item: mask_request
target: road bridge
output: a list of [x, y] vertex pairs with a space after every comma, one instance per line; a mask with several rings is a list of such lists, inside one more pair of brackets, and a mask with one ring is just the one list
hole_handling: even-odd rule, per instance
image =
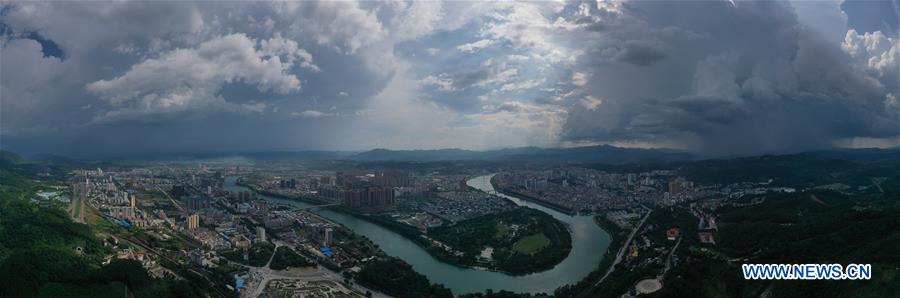
[[312, 206], [300, 207], [295, 207], [298, 209], [304, 210], [316, 208], [320, 208], [334, 206], [340, 205], [340, 203], [331, 203], [327, 204], [317, 205]]

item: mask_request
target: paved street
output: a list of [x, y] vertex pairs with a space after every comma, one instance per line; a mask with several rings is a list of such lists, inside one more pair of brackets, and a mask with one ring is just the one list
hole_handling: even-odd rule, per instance
[[[334, 281], [342, 286], [347, 286], [342, 283], [344, 277], [340, 274], [320, 266], [314, 269], [274, 270], [268, 268], [274, 257], [274, 252], [265, 266], [260, 267], [244, 266], [250, 269], [249, 273], [250, 277], [247, 281], [247, 285], [246, 293], [250, 293], [248, 297], [257, 297], [261, 295], [265, 289], [266, 285], [272, 280], [279, 279], [283, 279], [307, 281], [328, 280]], [[355, 283], [353, 283], [350, 290], [356, 291], [363, 294], [367, 292], [372, 293], [372, 297], [391, 297], [371, 289], [366, 288]], [[280, 241], [274, 241], [276, 248], [283, 246], [289, 246]]]

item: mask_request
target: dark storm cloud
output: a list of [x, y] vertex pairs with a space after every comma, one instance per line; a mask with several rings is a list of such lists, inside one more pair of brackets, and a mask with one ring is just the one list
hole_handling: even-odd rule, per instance
[[[345, 18], [317, 19], [313, 16], [298, 17], [291, 12], [303, 3], [286, 7], [264, 3], [226, 3], [124, 2], [36, 3], [12, 2], [4, 4], [0, 21], [2, 28], [2, 100], [0, 132], [0, 147], [28, 152], [50, 152], [84, 156], [157, 150], [172, 151], [190, 151], [239, 149], [310, 148], [332, 144], [322, 128], [340, 124], [328, 119], [317, 120], [315, 127], [306, 119], [291, 116], [295, 111], [320, 110], [351, 114], [365, 107], [362, 98], [378, 92], [386, 82], [386, 77], [363, 65], [366, 58], [344, 54], [366, 44], [367, 39], [355, 34], [372, 34], [371, 30], [356, 30], [361, 27], [378, 26], [348, 3], [323, 4], [315, 7], [322, 15], [343, 10]], [[292, 29], [300, 21], [349, 31], [307, 33]], [[320, 58], [328, 70], [323, 73], [312, 57]], [[241, 141], [227, 141], [232, 135], [241, 136]], [[295, 141], [316, 138], [316, 143]]]
[[639, 66], [649, 66], [667, 57], [667, 55], [660, 49], [655, 48], [651, 44], [647, 43], [632, 41], [628, 41], [619, 51], [614, 57], [613, 59]]
[[85, 155], [218, 150], [365, 149], [371, 147], [402, 148], [552, 146], [563, 143], [632, 142], [659, 145], [673, 144], [713, 154], [736, 154], [826, 147], [843, 138], [896, 138], [898, 134], [898, 61], [900, 46], [896, 38], [896, 5], [862, 2], [844, 3], [849, 31], [833, 22], [844, 22], [838, 3], [719, 1], [450, 2], [322, 2], [8, 2], [0, 9], [1, 83], [0, 147], [4, 148]]
[[[638, 40], [655, 39], [666, 46], [672, 63], [659, 64], [659, 56], [640, 47], [632, 56], [634, 64], [647, 67], [645, 71], [629, 72], [616, 71], [620, 75], [604, 75], [611, 71], [601, 55], [586, 56], [582, 61], [594, 78], [586, 87], [588, 93], [603, 99], [603, 104], [593, 112], [576, 105], [571, 109], [563, 134], [565, 139], [609, 141], [628, 139], [641, 141], [678, 140], [685, 146], [713, 154], [737, 154], [776, 150], [796, 150], [829, 146], [833, 139], [859, 137], [895, 137], [900, 133], [896, 101], [891, 99], [896, 93], [896, 59], [892, 69], [872, 70], [872, 63], [857, 63], [837, 44], [827, 42], [800, 26], [789, 4], [776, 2], [737, 2], [735, 7], [711, 2], [672, 3], [650, 2], [628, 2], [631, 11], [641, 11], [630, 20], [632, 27], [619, 33], [608, 33], [628, 44], [631, 38]], [[675, 91], [637, 96], [626, 88]], [[884, 39], [880, 45], [890, 51], [897, 43]], [[677, 83], [684, 76], [691, 78]], [[623, 57], [620, 52], [614, 59]]]

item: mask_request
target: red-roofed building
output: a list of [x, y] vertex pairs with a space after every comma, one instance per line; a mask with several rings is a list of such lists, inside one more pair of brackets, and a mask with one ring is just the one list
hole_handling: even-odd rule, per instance
[[698, 235], [699, 238], [701, 243], [710, 244], [715, 245], [715, 241], [714, 236], [712, 233], [708, 232], [699, 232]]
[[666, 235], [667, 239], [671, 241], [674, 241], [679, 237], [680, 233], [680, 229], [676, 228], [671, 228], [667, 230]]

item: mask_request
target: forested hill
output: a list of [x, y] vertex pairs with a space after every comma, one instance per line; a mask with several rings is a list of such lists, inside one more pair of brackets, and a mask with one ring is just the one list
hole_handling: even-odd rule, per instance
[[742, 182], [768, 182], [771, 178], [773, 186], [787, 186], [801, 188], [834, 183], [843, 183], [853, 187], [871, 185], [873, 178], [884, 178], [890, 182], [882, 186], [897, 192], [900, 182], [900, 149], [866, 149], [861, 150], [825, 151], [786, 155], [772, 155], [727, 159], [716, 159], [685, 163], [678, 168], [680, 174], [695, 182], [710, 184], [710, 183], [727, 184]]
[[172, 279], [152, 279], [138, 261], [118, 260], [104, 266], [100, 266], [103, 257], [111, 253], [111, 248], [104, 246], [89, 226], [73, 222], [65, 211], [57, 205], [32, 202], [35, 191], [49, 185], [62, 183], [46, 173], [48, 168], [54, 171], [55, 166], [42, 163], [33, 163], [5, 151], [0, 158], [0, 282], [0, 297], [122, 297], [123, 292], [135, 297], [205, 297], [203, 290], [186, 280], [177, 281]]
[[0, 150], [0, 169], [10, 172], [32, 179], [60, 180], [65, 178], [69, 171], [79, 168], [91, 168], [116, 166], [109, 162], [102, 161], [80, 160], [66, 158], [64, 157], [43, 155], [41, 159], [29, 159], [25, 158], [20, 155], [10, 151]]
[[529, 147], [479, 151], [456, 149], [424, 150], [399, 150], [377, 149], [349, 156], [348, 159], [359, 161], [409, 161], [426, 162], [456, 160], [473, 160], [505, 162], [550, 163], [558, 164], [573, 163], [604, 163], [613, 164], [686, 161], [693, 159], [691, 154], [684, 152], [670, 150], [652, 149], [623, 148], [606, 145], [594, 146], [568, 148], [547, 148]]
[[[655, 298], [677, 296], [682, 293], [692, 293], [693, 297], [763, 296], [765, 292], [774, 297], [896, 297], [900, 290], [900, 231], [900, 202], [899, 198], [876, 193], [861, 196], [848, 195], [827, 191], [816, 191], [790, 194], [768, 195], [764, 203], [747, 207], [732, 207], [719, 209], [717, 246], [702, 246], [704, 250], [688, 249], [679, 252], [684, 263], [671, 272], [662, 291], [652, 294]], [[822, 264], [872, 264], [872, 280], [816, 281], [744, 281], [740, 275], [740, 265], [750, 263], [781, 264], [809, 263]]]

